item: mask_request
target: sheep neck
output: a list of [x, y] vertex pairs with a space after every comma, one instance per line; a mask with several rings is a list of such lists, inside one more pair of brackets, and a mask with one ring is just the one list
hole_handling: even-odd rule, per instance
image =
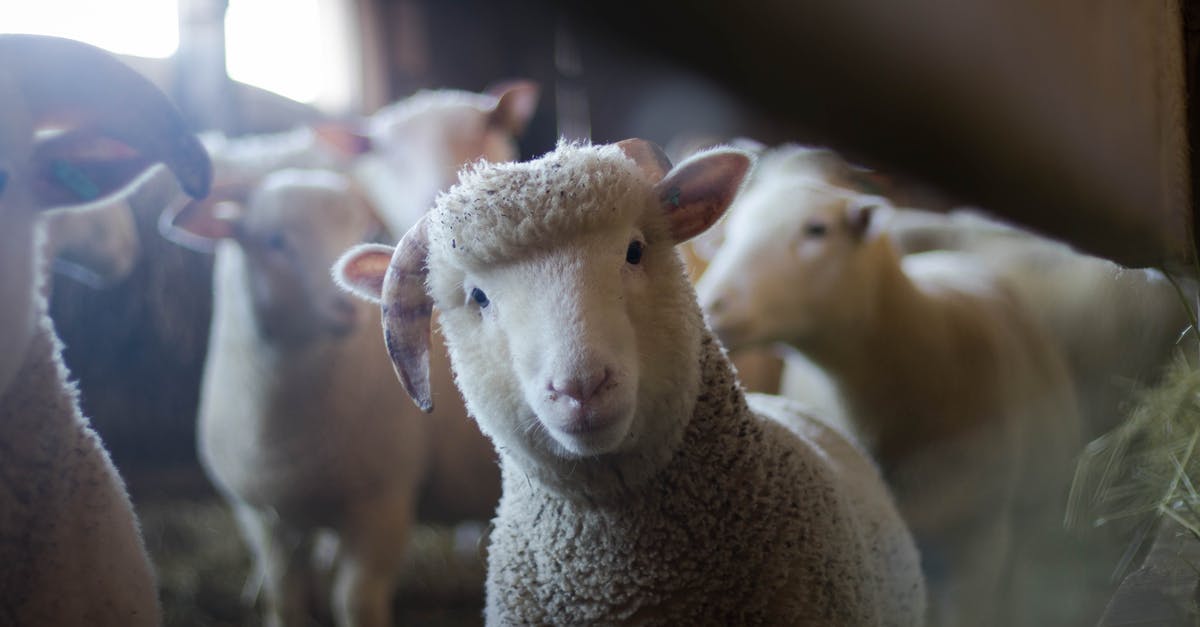
[[[691, 419], [680, 422], [680, 428], [669, 435], [667, 441], [636, 454], [607, 455], [549, 465], [540, 462], [526, 463], [501, 450], [502, 469], [505, 479], [505, 492], [530, 492], [599, 506], [621, 502], [630, 498], [643, 498], [682, 476], [691, 476], [706, 469], [706, 454], [717, 436], [734, 431], [746, 432], [762, 430], [749, 418], [743, 391], [719, 342], [706, 331], [700, 345], [699, 395], [686, 404]], [[651, 419], [674, 420], [672, 416], [661, 415]]]
[[[859, 320], [852, 327], [821, 335], [821, 340], [792, 344], [829, 373], [837, 385], [847, 411], [869, 448], [873, 450], [885, 470], [927, 442], [953, 435], [970, 423], [960, 418], [988, 401], [961, 392], [966, 382], [959, 380], [958, 373], [995, 366], [987, 359], [967, 359], [982, 340], [963, 325], [956, 324], [955, 308], [963, 305], [963, 301], [928, 295], [904, 272], [894, 252], [884, 257]], [[979, 389], [975, 394], [986, 396], [987, 392]]]

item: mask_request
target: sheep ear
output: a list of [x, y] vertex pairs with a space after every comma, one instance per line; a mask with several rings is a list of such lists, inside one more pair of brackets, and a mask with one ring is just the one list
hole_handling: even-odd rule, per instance
[[669, 158], [661, 148], [652, 142], [637, 137], [620, 141], [616, 144], [626, 156], [635, 162], [646, 180], [653, 184], [660, 182], [672, 168], [672, 164]]
[[490, 94], [497, 96], [498, 100], [494, 108], [489, 114], [488, 124], [495, 128], [503, 129], [515, 136], [523, 133], [537, 108], [541, 87], [535, 82], [527, 80], [512, 80], [495, 85], [486, 90]]
[[395, 247], [379, 244], [362, 244], [352, 248], [342, 255], [332, 268], [332, 275], [336, 283], [346, 291], [362, 299], [375, 304], [380, 304], [385, 275], [395, 250]]
[[737, 195], [753, 163], [751, 155], [743, 151], [731, 149], [718, 149], [700, 153], [686, 160], [672, 170], [653, 187], [663, 211], [667, 217], [672, 235], [676, 243], [684, 242], [708, 229], [723, 215]]
[[199, 252], [212, 253], [218, 240], [232, 238], [236, 238], [240, 231], [244, 209], [241, 203], [213, 196], [201, 201], [184, 202], [182, 207], [170, 207], [160, 215], [159, 224], [160, 233], [168, 240], [183, 247]]
[[432, 300], [426, 291], [428, 244], [428, 219], [424, 215], [403, 237], [392, 255], [381, 289], [381, 304], [386, 347], [397, 375], [407, 392], [421, 410], [427, 413], [432, 411], [433, 405], [429, 382], [431, 333]]
[[5, 64], [20, 86], [20, 91], [36, 128], [65, 129], [35, 146], [33, 175], [35, 200], [40, 208], [97, 200], [122, 190], [139, 177], [152, 164], [161, 162], [171, 169], [185, 191], [193, 197], [204, 197], [211, 183], [212, 169], [206, 150], [187, 128], [183, 118], [165, 96], [147, 80], [109, 54], [90, 45], [59, 38], [30, 35], [0, 35], [0, 57], [14, 62]]
[[359, 125], [341, 122], [327, 122], [314, 125], [312, 131], [321, 144], [329, 148], [343, 158], [352, 158], [370, 152], [373, 147], [372, 140]]
[[851, 201], [846, 210], [845, 219], [848, 230], [853, 237], [860, 240], [866, 236], [874, 220], [875, 211], [879, 208], [879, 203], [864, 199]]

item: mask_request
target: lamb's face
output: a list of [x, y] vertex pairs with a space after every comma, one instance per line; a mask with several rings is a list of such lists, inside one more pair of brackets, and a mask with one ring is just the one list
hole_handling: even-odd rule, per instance
[[853, 320], [862, 304], [869, 277], [860, 273], [866, 253], [864, 243], [871, 217], [870, 205], [864, 198], [842, 189], [803, 179], [763, 181], [747, 190], [732, 209], [725, 239], [696, 288], [712, 326], [729, 350], [775, 342], [802, 342], [826, 328], [829, 320]]
[[107, 206], [84, 212], [62, 209], [48, 212], [45, 217], [48, 253], [56, 256], [55, 269], [65, 269], [69, 275], [96, 287], [110, 285], [123, 279], [131, 272], [140, 255], [140, 243], [132, 210], [126, 202], [116, 202]]
[[258, 326], [264, 337], [285, 344], [296, 344], [327, 336], [340, 337], [352, 332], [366, 315], [366, 306], [338, 289], [328, 270], [341, 252], [354, 244], [366, 241], [379, 230], [378, 224], [370, 210], [342, 175], [320, 171], [281, 171], [266, 178], [250, 199], [246, 213], [237, 226], [234, 237], [244, 251], [252, 303]]
[[512, 263], [458, 273], [458, 281], [431, 277], [431, 285], [457, 285], [435, 295], [443, 327], [465, 397], [477, 416], [495, 417], [503, 423], [483, 426], [499, 443], [529, 449], [534, 455], [587, 456], [637, 448], [662, 394], [687, 389], [688, 357], [680, 346], [696, 347], [698, 340], [685, 327], [697, 328], [693, 307], [658, 296], [687, 289], [672, 244], [633, 221], [578, 235], [558, 246]]
[[[529, 163], [484, 165], [465, 172], [460, 183], [438, 197], [438, 206], [412, 228], [395, 248], [366, 244], [344, 254], [333, 271], [345, 288], [382, 305], [385, 342], [400, 380], [419, 407], [430, 411], [429, 365], [431, 308], [437, 307], [459, 386], [472, 414], [499, 449], [523, 465], [552, 470], [582, 457], [627, 455], [641, 462], [642, 471], [666, 460], [687, 425], [699, 391], [699, 355], [704, 322], [674, 247], [710, 227], [728, 207], [751, 165], [751, 157], [737, 150], [716, 150], [698, 155], [672, 169], [661, 149], [636, 138], [610, 146], [560, 145], [557, 150]], [[559, 485], [570, 480], [551, 470]]]

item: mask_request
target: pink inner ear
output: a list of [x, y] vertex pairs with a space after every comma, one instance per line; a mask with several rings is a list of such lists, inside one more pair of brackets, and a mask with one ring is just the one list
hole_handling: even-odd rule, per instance
[[752, 162], [747, 154], [737, 151], [711, 152], [683, 163], [655, 186], [663, 211], [667, 215], [673, 237], [677, 243], [685, 241], [703, 232], [717, 222], [734, 200], [748, 172]]
[[504, 129], [514, 135], [522, 134], [536, 110], [540, 93], [540, 88], [537, 83], [525, 80], [514, 80], [504, 82], [489, 88], [486, 93], [497, 95], [498, 99], [496, 106], [489, 116], [489, 122], [492, 126]]
[[154, 160], [143, 155], [124, 143], [95, 133], [77, 130], [69, 130], [37, 142], [32, 159], [33, 165], [32, 189], [37, 205], [44, 208], [77, 205], [98, 200], [122, 190], [154, 164]]
[[313, 126], [313, 131], [318, 139], [326, 146], [333, 150], [341, 157], [348, 158], [364, 154], [372, 150], [372, 142], [370, 137], [351, 124], [343, 123], [324, 123]]
[[617, 142], [617, 145], [627, 157], [635, 162], [646, 180], [652, 183], [656, 183], [662, 180], [671, 169], [672, 165], [669, 158], [662, 149], [652, 142], [638, 138], [631, 138]]
[[373, 295], [376, 299], [380, 298], [385, 277], [393, 253], [392, 249], [384, 250], [380, 248], [376, 249], [363, 250], [347, 258], [339, 268], [339, 273], [341, 280], [361, 293]]

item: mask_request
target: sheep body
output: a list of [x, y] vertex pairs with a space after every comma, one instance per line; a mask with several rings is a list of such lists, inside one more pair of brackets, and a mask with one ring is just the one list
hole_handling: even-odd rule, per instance
[[921, 625], [924, 599], [916, 552], [905, 533], [897, 533], [897, 515], [876, 470], [865, 455], [832, 429], [772, 397], [752, 395], [745, 399], [717, 341], [705, 338], [702, 387], [706, 390], [673, 459], [643, 488], [609, 501], [591, 502], [565, 498], [530, 481], [511, 460], [505, 460], [504, 494], [492, 530], [488, 575], [488, 624], [634, 623], [652, 625], [707, 624]]
[[[485, 609], [489, 624], [773, 622], [792, 624], [921, 624], [925, 592], [912, 542], [873, 466], [850, 443], [779, 402], [754, 402], [770, 416], [752, 414], [723, 351], [707, 331], [674, 245], [709, 226], [729, 203], [750, 163], [742, 152], [720, 151], [698, 156], [667, 173], [661, 155], [639, 139], [612, 146], [562, 145], [542, 158], [522, 164], [481, 164], [460, 174], [461, 182], [439, 197], [436, 207], [395, 248], [363, 247], [344, 255], [337, 272], [352, 290], [383, 301], [387, 345], [401, 379], [419, 404], [428, 405], [425, 360], [429, 302], [437, 305], [457, 379], [469, 409], [500, 454], [505, 489], [493, 526]], [[385, 279], [378, 261], [382, 255], [392, 259]], [[790, 428], [776, 421], [787, 414]]]
[[[442, 414], [436, 422], [418, 414], [395, 383], [386, 354], [378, 348], [379, 310], [341, 296], [327, 272], [333, 255], [379, 229], [376, 219], [346, 176], [324, 171], [284, 170], [268, 175], [253, 195], [233, 237], [218, 244], [214, 275], [214, 318], [203, 382], [198, 428], [200, 455], [206, 471], [232, 506], [265, 580], [269, 620], [296, 625], [309, 609], [300, 572], [308, 571], [308, 552], [322, 528], [336, 532], [340, 554], [332, 586], [334, 615], [340, 625], [390, 625], [390, 601], [420, 500], [453, 501], [454, 513], [479, 518], [491, 515], [499, 493], [498, 473], [486, 441], [468, 420], [460, 399], [450, 390], [442, 398]], [[470, 472], [469, 482], [450, 496], [431, 489], [431, 483], [457, 479]], [[304, 254], [283, 260], [270, 239], [279, 237]]]
[[900, 258], [888, 238], [870, 231], [871, 200], [840, 186], [821, 163], [805, 163], [804, 153], [786, 148], [767, 160], [730, 216], [729, 237], [697, 288], [715, 329], [733, 348], [782, 341], [802, 352], [835, 381], [848, 423], [878, 461], [918, 542], [931, 590], [931, 617], [935, 624], [1002, 622], [1009, 609], [1001, 599], [1012, 553], [1040, 532], [1038, 525], [1060, 521], [1070, 461], [1078, 447], [1078, 416], [1066, 366], [1041, 327], [996, 272], [968, 254], [932, 252]]
[[[90, 46], [62, 39], [4, 34], [0, 38], [0, 98], [6, 105], [0, 120], [0, 334], [0, 564], [0, 625], [108, 626], [157, 625], [160, 621], [154, 577], [125, 488], [98, 438], [80, 412], [75, 388], [69, 382], [41, 284], [46, 279], [39, 258], [45, 234], [37, 212], [54, 207], [100, 202], [128, 188], [151, 163], [167, 162], [191, 195], [203, 195], [211, 175], [203, 152], [162, 94], [106, 54]], [[71, 123], [53, 138], [35, 138], [35, 131], [49, 119]], [[82, 187], [46, 176], [51, 164], [83, 181]], [[111, 154], [98, 139], [123, 141], [135, 156]]]

